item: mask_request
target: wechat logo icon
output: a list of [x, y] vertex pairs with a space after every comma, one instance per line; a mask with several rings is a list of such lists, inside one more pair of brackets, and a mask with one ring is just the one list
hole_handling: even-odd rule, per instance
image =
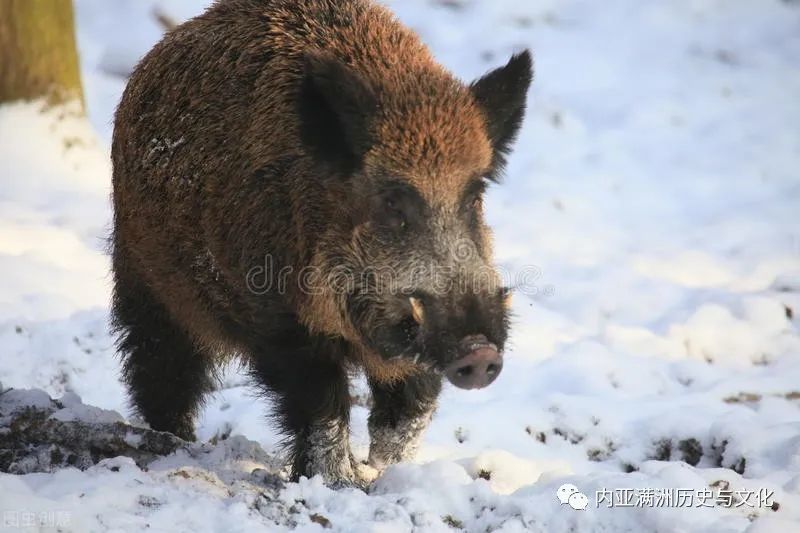
[[562, 484], [555, 493], [559, 501], [562, 505], [567, 504], [574, 510], [585, 510], [588, 505], [588, 497], [579, 491], [577, 487], [571, 484]]

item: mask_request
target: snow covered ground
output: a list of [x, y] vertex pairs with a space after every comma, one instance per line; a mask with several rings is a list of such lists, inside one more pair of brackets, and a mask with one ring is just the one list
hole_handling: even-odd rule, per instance
[[[416, 462], [391, 468], [368, 495], [353, 490], [331, 492], [314, 479], [277, 489], [257, 479], [261, 469], [271, 473], [278, 437], [265, 420], [266, 407], [233, 368], [199, 420], [198, 436], [215, 441], [200, 452], [180, 452], [142, 469], [128, 458], [108, 459], [84, 472], [68, 468], [50, 474], [0, 475], [0, 530], [60, 529], [67, 531], [256, 531], [283, 529], [357, 531], [631, 531], [800, 532], [800, 221], [800, 4], [773, 0], [590, 1], [586, 0], [396, 0], [388, 4], [419, 33], [443, 62], [467, 80], [503, 62], [513, 50], [529, 46], [536, 54], [536, 73], [528, 118], [504, 184], [491, 190], [487, 211], [496, 231], [498, 261], [517, 285], [512, 345], [502, 377], [484, 392], [446, 390]], [[204, 2], [187, 0], [76, 0], [79, 41], [91, 124], [61, 109], [42, 112], [38, 103], [0, 106], [0, 381], [5, 388], [40, 388], [54, 398], [67, 394], [60, 417], [113, 417], [78, 403], [129, 414], [107, 325], [108, 265], [103, 249], [110, 219], [108, 150], [113, 109], [125, 83], [121, 76], [162, 34], [151, 13], [155, 5], [180, 20], [202, 10]], [[559, 502], [555, 491], [569, 482], [589, 499], [584, 511]], [[366, 408], [354, 408], [356, 453], [366, 455]], [[42, 394], [14, 392], [17, 404], [44, 402]]]

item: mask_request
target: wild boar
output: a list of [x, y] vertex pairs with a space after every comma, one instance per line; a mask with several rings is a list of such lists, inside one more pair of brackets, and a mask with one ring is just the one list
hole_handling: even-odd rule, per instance
[[492, 264], [491, 238], [483, 217], [482, 194], [489, 183], [497, 180], [522, 121], [532, 72], [531, 55], [525, 50], [472, 84], [464, 84], [436, 62], [416, 34], [398, 22], [388, 10], [367, 0], [220, 0], [201, 15], [170, 31], [135, 68], [118, 108], [112, 145], [114, 225], [111, 242], [115, 289], [111, 314], [133, 407], [155, 429], [194, 439], [193, 419], [214, 384], [215, 369], [229, 357], [240, 356], [265, 395], [274, 401], [275, 417], [287, 436], [294, 478], [319, 474], [331, 485], [363, 485], [348, 445], [349, 375], [363, 368], [372, 391], [369, 464], [378, 469], [411, 457], [433, 412], [444, 377], [462, 389], [488, 386], [500, 373], [508, 329], [508, 294]]

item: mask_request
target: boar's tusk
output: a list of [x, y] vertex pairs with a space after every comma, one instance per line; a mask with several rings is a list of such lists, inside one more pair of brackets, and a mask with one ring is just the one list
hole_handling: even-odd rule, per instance
[[412, 315], [415, 321], [419, 324], [423, 324], [424, 320], [424, 307], [422, 303], [419, 299], [414, 297], [408, 298], [412, 308]]

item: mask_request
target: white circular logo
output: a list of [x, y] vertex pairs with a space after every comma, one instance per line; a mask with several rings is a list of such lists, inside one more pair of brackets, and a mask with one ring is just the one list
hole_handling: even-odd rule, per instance
[[556, 494], [557, 498], [562, 505], [567, 504], [574, 510], [585, 510], [588, 506], [588, 500], [587, 496], [580, 492], [576, 486], [571, 484], [563, 484], [557, 489]]

